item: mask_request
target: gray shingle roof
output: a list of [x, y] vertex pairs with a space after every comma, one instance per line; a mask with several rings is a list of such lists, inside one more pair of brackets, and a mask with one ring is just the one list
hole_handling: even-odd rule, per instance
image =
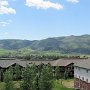
[[29, 65], [31, 65], [26, 62], [27, 61], [15, 60], [0, 60], [0, 67], [5, 68], [7, 68], [13, 65], [13, 64], [17, 64], [23, 67], [25, 67], [27, 63]]
[[[64, 59], [66, 60], [60, 59], [52, 61], [31, 61], [21, 60], [15, 59], [17, 60], [0, 60], [0, 67], [5, 68], [7, 68], [13, 65], [13, 64], [17, 64], [23, 67], [27, 66], [25, 65], [27, 64], [31, 66], [32, 64], [39, 65], [42, 63], [44, 64], [48, 64], [49, 63], [53, 66], [66, 66], [72, 63], [76, 63], [84, 60], [80, 59]], [[90, 65], [89, 64], [89, 66], [90, 66]]]
[[61, 60], [63, 59], [58, 59], [58, 60], [54, 62], [53, 66], [66, 66], [72, 63], [75, 64], [75, 63], [83, 61], [83, 59], [65, 59]]
[[6, 68], [14, 64], [16, 62], [12, 60], [0, 60], [0, 67], [5, 68]]
[[81, 62], [75, 64], [74, 66], [81, 67], [81, 68], [90, 69], [90, 59], [85, 59], [87, 60], [84, 60]]

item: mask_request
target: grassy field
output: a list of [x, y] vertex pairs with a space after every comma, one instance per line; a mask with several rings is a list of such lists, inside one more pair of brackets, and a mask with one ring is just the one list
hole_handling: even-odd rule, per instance
[[[70, 88], [74, 88], [74, 80], [72, 79], [68, 79], [66, 80], [62, 80], [62, 84], [66, 87]], [[60, 81], [59, 80], [59, 82], [60, 82]]]
[[0, 90], [4, 90], [5, 89], [4, 85], [6, 84], [1, 82], [0, 83]]
[[73, 80], [71, 79], [67, 80], [62, 80], [62, 84], [61, 86], [61, 81], [60, 80], [58, 81], [55, 80], [53, 85], [54, 85], [52, 90], [74, 90], [73, 87]]
[[[73, 89], [73, 79], [64, 80], [62, 81], [62, 86], [59, 79], [59, 81], [55, 80], [53, 81], [53, 87], [52, 90], [75, 90]], [[18, 82], [16, 81], [13, 82], [14, 83], [14, 88], [20, 88], [20, 82], [18, 81]], [[2, 82], [0, 82], [0, 90], [4, 90], [5, 89], [5, 86], [4, 87], [5, 83]], [[14, 89], [17, 90], [17, 89]], [[18, 90], [19, 90], [19, 89]]]

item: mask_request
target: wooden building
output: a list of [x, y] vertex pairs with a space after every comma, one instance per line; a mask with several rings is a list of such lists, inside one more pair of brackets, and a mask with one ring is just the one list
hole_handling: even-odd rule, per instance
[[15, 67], [16, 64], [18, 64], [20, 68], [22, 68], [26, 67], [26, 63], [27, 64], [31, 66], [33, 64], [35, 64], [37, 67], [42, 63], [46, 65], [49, 64], [51, 64], [52, 68], [53, 74], [55, 74], [55, 70], [56, 66], [59, 66], [60, 67], [60, 71], [62, 75], [63, 76], [66, 70], [68, 72], [68, 76], [70, 77], [74, 77], [74, 63], [82, 61], [84, 59], [63, 59], [53, 60], [47, 61], [49, 60], [45, 61], [45, 60], [40, 61], [42, 60], [36, 61], [38, 60], [31, 61], [27, 60], [13, 59], [9, 58], [11, 59], [6, 58], [4, 59], [0, 59], [0, 69], [3, 69], [4, 71], [10, 67], [10, 66]]

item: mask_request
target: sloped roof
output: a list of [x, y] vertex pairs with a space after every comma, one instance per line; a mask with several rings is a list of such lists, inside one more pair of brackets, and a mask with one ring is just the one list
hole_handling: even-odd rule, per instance
[[[52, 61], [44, 61], [46, 60], [42, 61], [44, 60], [40, 61], [31, 61], [27, 60], [29, 61], [24, 60], [16, 59], [14, 60], [0, 60], [0, 67], [5, 68], [7, 68], [13, 65], [13, 64], [17, 64], [23, 67], [26, 67], [26, 63], [27, 64], [31, 66], [32, 64], [39, 65], [42, 63], [44, 64], [48, 64], [49, 63], [53, 66], [66, 66], [72, 63], [74, 63], [75, 65], [75, 63], [83, 61], [83, 59], [67, 59], [63, 60], [65, 59], [60, 59]], [[90, 66], [90, 65], [89, 64], [89, 66]]]
[[74, 66], [81, 67], [81, 68], [90, 69], [90, 59], [87, 59], [81, 62], [76, 63]]
[[16, 62], [12, 60], [0, 60], [0, 67], [5, 68], [6, 68], [14, 64]]
[[41, 63], [46, 64], [51, 63], [49, 64], [53, 65], [54, 61], [27, 61], [27, 63], [31, 64], [40, 65]]
[[75, 63], [83, 61], [83, 59], [59, 59], [55, 61], [53, 65], [54, 66], [66, 66], [72, 63], [75, 64]]
[[34, 65], [40, 65], [41, 63], [46, 64], [50, 63], [52, 66], [66, 66], [72, 63], [75, 63], [83, 61], [83, 59], [57, 59], [59, 60], [47, 61], [27, 61], [27, 63], [35, 64], [34, 63], [36, 64]]
[[53, 66], [66, 66], [74, 62], [67, 60], [58, 60], [54, 62]]
[[26, 67], [26, 64], [30, 65], [25, 61], [17, 60], [0, 60], [0, 67], [5, 68], [7, 68], [13, 65], [13, 64], [17, 64], [23, 67]]

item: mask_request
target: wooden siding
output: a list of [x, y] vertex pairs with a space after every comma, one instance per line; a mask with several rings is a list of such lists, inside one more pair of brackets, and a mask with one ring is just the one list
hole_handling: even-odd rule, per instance
[[90, 83], [88, 83], [80, 79], [76, 78], [74, 78], [74, 88], [77, 90], [77, 89], [80, 90], [90, 90]]

